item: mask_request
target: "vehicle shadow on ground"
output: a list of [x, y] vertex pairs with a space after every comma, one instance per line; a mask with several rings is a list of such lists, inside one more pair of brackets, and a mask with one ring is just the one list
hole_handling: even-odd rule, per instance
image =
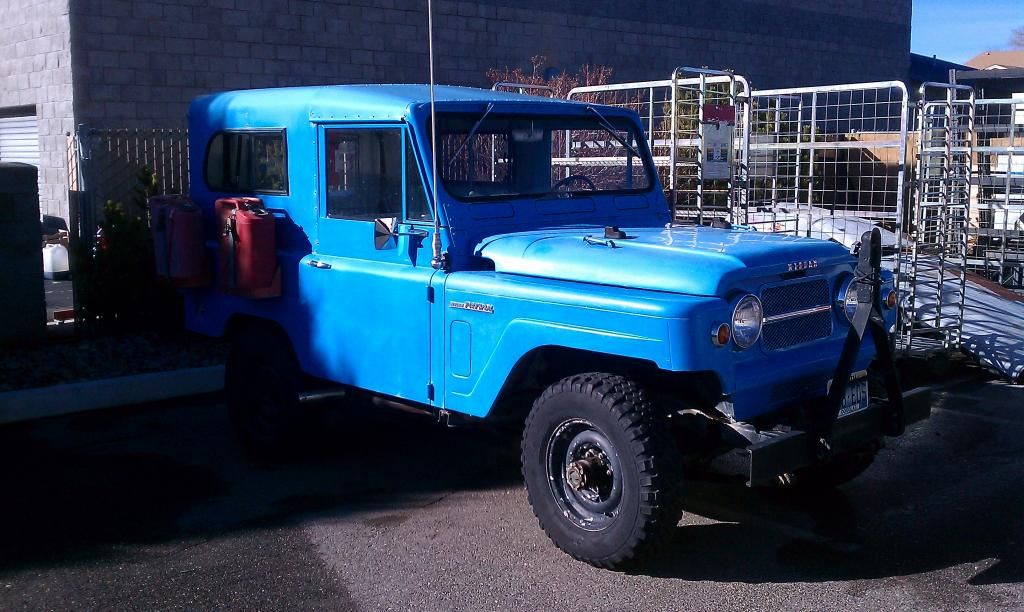
[[886, 578], [935, 571], [966, 563], [980, 564], [979, 572], [969, 580], [970, 585], [1024, 582], [1024, 558], [1019, 551], [1019, 508], [1024, 499], [1017, 485], [1007, 485], [998, 503], [1005, 504], [1005, 511], [975, 506], [935, 509], [947, 516], [918, 517], [918, 509], [872, 517], [860, 510], [853, 495], [838, 489], [813, 495], [784, 492], [745, 491], [739, 481], [728, 483], [693, 483], [686, 511], [723, 522], [679, 526], [664, 551], [633, 571], [648, 576], [719, 582], [769, 583], [844, 581]]
[[994, 397], [971, 399], [969, 386], [961, 396], [940, 400], [930, 421], [923, 423], [881, 452], [874, 466], [854, 481], [837, 489], [805, 492], [776, 489], [747, 489], [740, 478], [705, 476], [690, 483], [686, 511], [721, 522], [679, 526], [665, 552], [635, 571], [652, 576], [727, 582], [809, 582], [872, 579], [930, 572], [964, 564], [976, 565], [970, 585], [1024, 582], [1024, 521], [1020, 520], [1024, 497], [1024, 414], [1009, 413], [1006, 408], [1016, 406], [1024, 389], [996, 387]]
[[[0, 574], [138, 555], [140, 549], [165, 547], [268, 527], [299, 524], [312, 518], [336, 518], [359, 512], [395, 508], [411, 511], [458, 491], [521, 486], [517, 437], [484, 429], [446, 429], [406, 415], [336, 413], [294, 460], [273, 465], [243, 459], [217, 400], [191, 406], [169, 403], [64, 418], [0, 430], [0, 491]], [[813, 494], [748, 489], [735, 479], [706, 476], [688, 483], [686, 512], [706, 519], [684, 520], [663, 554], [633, 571], [657, 577], [750, 583], [871, 579], [933, 571], [968, 563], [984, 566], [972, 584], [1019, 582], [1024, 578], [1024, 558], [1017, 551], [1024, 535], [1019, 510], [1024, 502], [1020, 435], [1024, 425], [962, 418], [946, 423], [940, 415], [896, 447], [885, 449], [875, 467], [843, 489]]]
[[343, 422], [330, 422], [289, 460], [270, 463], [246, 458], [237, 445], [221, 408], [214, 400], [198, 408], [179, 409], [171, 402], [44, 421], [35, 424], [0, 429], [0, 491], [0, 574], [30, 568], [49, 568], [128, 555], [140, 545], [172, 545], [182, 541], [217, 537], [231, 532], [293, 524], [314, 516], [340, 517], [350, 512], [433, 499], [454, 491], [500, 486], [519, 481], [518, 450], [503, 437], [486, 430], [450, 430], [420, 418], [403, 415], [345, 416]]

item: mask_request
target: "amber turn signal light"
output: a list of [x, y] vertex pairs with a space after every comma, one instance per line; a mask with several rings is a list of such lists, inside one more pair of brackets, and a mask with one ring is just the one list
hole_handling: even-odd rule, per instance
[[884, 295], [884, 303], [887, 309], [891, 309], [895, 308], [897, 304], [897, 292], [891, 289]]
[[731, 337], [731, 327], [726, 323], [722, 323], [712, 328], [712, 341], [715, 346], [725, 346], [729, 341]]

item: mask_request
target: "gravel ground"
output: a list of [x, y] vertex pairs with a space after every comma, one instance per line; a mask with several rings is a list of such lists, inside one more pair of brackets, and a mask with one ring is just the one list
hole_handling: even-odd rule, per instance
[[689, 482], [687, 511], [666, 554], [633, 573], [609, 572], [577, 563], [555, 549], [536, 526], [519, 476], [516, 440], [475, 429], [445, 430], [409, 416], [336, 413], [302, 455], [285, 464], [252, 463], [240, 455], [217, 397], [204, 397], [60, 418], [0, 429], [0, 491], [0, 609], [119, 609], [604, 610], [779, 610], [1024, 609], [1024, 523], [1019, 512], [1024, 499], [1024, 389], [976, 377], [947, 383], [938, 396], [932, 418], [891, 443], [861, 478], [833, 492], [811, 496], [747, 489], [735, 480], [707, 475]]
[[143, 373], [222, 364], [226, 360], [227, 348], [224, 342], [182, 332], [146, 332], [142, 333], [84, 339], [62, 338], [32, 346], [6, 349], [0, 353], [0, 392], [101, 378], [108, 378]]

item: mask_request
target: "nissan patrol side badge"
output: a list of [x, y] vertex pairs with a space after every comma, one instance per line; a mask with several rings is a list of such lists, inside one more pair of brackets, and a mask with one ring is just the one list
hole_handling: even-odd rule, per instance
[[791, 272], [794, 271], [799, 271], [817, 268], [818, 264], [817, 260], [808, 260], [804, 261], [789, 262], [787, 265], [787, 271]]
[[488, 314], [494, 314], [494, 306], [491, 304], [467, 301], [460, 302], [458, 301], [449, 301], [449, 308], [456, 309], [466, 310]]

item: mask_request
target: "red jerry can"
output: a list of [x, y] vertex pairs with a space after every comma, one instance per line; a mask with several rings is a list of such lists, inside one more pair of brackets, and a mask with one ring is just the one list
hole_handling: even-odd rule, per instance
[[238, 198], [220, 198], [214, 204], [219, 222], [220, 261], [219, 272], [221, 289], [226, 292], [253, 298], [274, 297], [280, 295], [280, 273], [276, 252], [276, 221], [258, 198]]
[[175, 286], [191, 288], [205, 286], [210, 283], [210, 268], [206, 248], [204, 242], [202, 213], [198, 206], [187, 199], [170, 208], [167, 214], [167, 255], [168, 277]]
[[148, 203], [150, 214], [150, 227], [153, 244], [156, 275], [167, 278], [169, 274], [167, 251], [168, 246], [167, 229], [168, 221], [167, 216], [171, 208], [177, 204], [183, 197], [175, 195], [157, 195], [149, 198]]
[[209, 284], [209, 269], [206, 251], [203, 240], [202, 216], [199, 208], [186, 197], [179, 195], [160, 195], [149, 198], [150, 224], [153, 241], [155, 266], [157, 275], [166, 278], [173, 284], [180, 287], [199, 287]]

